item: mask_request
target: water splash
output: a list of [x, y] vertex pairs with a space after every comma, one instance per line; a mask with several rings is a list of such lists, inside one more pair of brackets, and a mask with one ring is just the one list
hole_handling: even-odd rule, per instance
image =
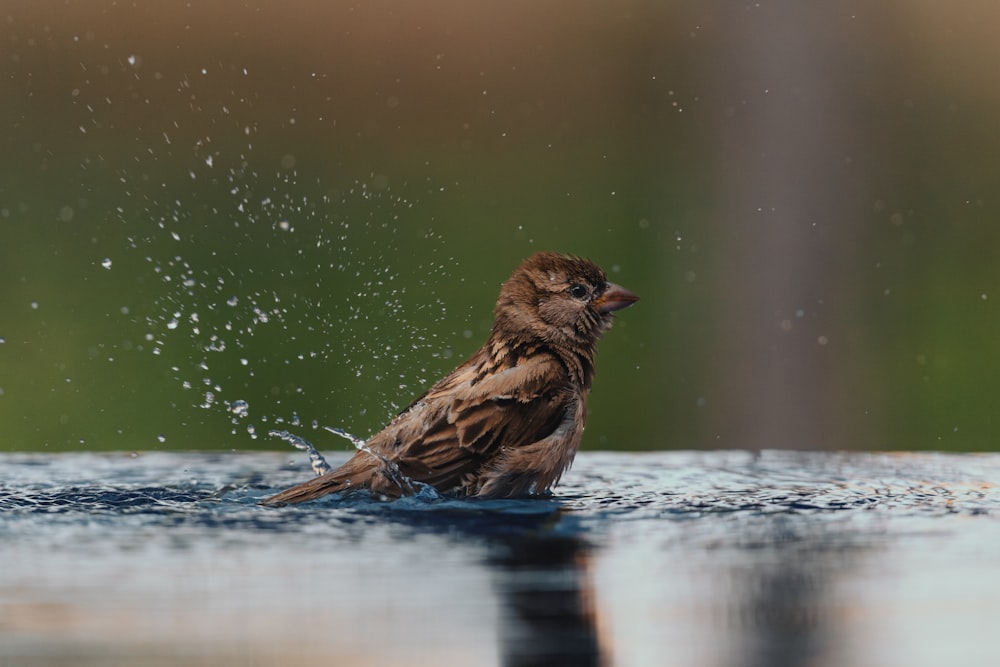
[[[397, 386], [423, 388], [436, 373], [428, 373], [426, 361], [442, 355], [443, 346], [425, 326], [445, 318], [442, 299], [413, 298], [392, 258], [402, 253], [396, 231], [403, 215], [415, 204], [387, 188], [375, 189], [360, 181], [334, 197], [326, 193], [296, 198], [292, 193], [301, 188], [294, 170], [280, 174], [267, 188], [265, 176], [242, 167], [229, 167], [230, 225], [200, 229], [193, 219], [200, 207], [197, 202], [170, 202], [163, 211], [153, 201], [142, 215], [155, 219], [157, 232], [144, 239], [132, 239], [163, 291], [144, 318], [151, 353], [170, 360], [175, 380], [185, 392], [200, 384], [206, 386], [189, 404], [208, 411], [225, 410], [229, 417], [245, 417], [231, 407], [251, 398], [262, 421], [278, 424], [294, 420], [304, 411], [316, 413], [335, 403], [339, 419], [362, 418], [374, 403], [387, 418], [412, 398], [414, 390], [398, 391]], [[432, 261], [417, 265], [418, 281], [433, 293], [433, 284], [448, 278], [447, 262]], [[244, 266], [248, 247], [262, 249], [267, 261]], [[443, 239], [430, 232], [425, 236], [433, 257]], [[350, 375], [367, 386], [362, 394], [342, 379]], [[365, 211], [357, 221], [338, 213], [338, 209], [357, 210]], [[214, 157], [214, 170], [225, 169], [224, 157]], [[269, 197], [254, 198], [261, 190], [270, 191]]]
[[356, 449], [370, 452], [364, 439], [353, 435], [345, 431], [344, 429], [337, 427], [324, 426], [323, 429], [341, 437], [347, 439], [352, 442]]
[[312, 469], [317, 477], [332, 471], [332, 469], [323, 456], [311, 443], [300, 437], [286, 431], [281, 431], [273, 430], [268, 432], [269, 436], [279, 438], [288, 442], [298, 449], [308, 452]]
[[236, 400], [231, 403], [230, 410], [237, 418], [243, 418], [248, 416], [249, 412], [249, 405], [247, 401], [241, 400]]

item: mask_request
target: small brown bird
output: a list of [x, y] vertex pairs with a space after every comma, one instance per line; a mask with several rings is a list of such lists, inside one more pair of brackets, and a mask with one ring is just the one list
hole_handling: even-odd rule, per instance
[[501, 286], [490, 337], [482, 348], [403, 411], [341, 467], [263, 500], [272, 505], [304, 502], [332, 493], [346, 493], [362, 489], [388, 497], [414, 494], [420, 482], [455, 497], [506, 498], [546, 494], [571, 464], [579, 445], [585, 421], [587, 397], [592, 384], [596, 345], [603, 332], [611, 326], [614, 312], [632, 304], [639, 298], [621, 286], [608, 282], [604, 271], [587, 259], [541, 251], [522, 262]]

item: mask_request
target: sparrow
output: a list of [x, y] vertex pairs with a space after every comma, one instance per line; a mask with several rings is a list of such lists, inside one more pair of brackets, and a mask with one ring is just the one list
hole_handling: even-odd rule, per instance
[[614, 313], [633, 304], [640, 297], [608, 280], [605, 271], [587, 258], [540, 251], [523, 261], [501, 285], [491, 332], [484, 346], [400, 413], [384, 429], [359, 446], [355, 455], [340, 467], [265, 499], [263, 505], [280, 505], [304, 502], [332, 493], [344, 494], [366, 489], [377, 496], [392, 498], [416, 493], [422, 485], [429, 485], [444, 495], [462, 498], [508, 498], [547, 495], [574, 459], [583, 432], [598, 340], [611, 325]]

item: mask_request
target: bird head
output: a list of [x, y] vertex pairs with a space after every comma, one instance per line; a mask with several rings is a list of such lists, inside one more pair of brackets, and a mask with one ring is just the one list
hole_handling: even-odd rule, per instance
[[622, 287], [608, 281], [605, 271], [588, 259], [551, 252], [538, 252], [525, 260], [515, 269], [509, 279], [503, 283], [495, 311], [494, 333], [510, 337], [534, 339], [548, 343], [577, 348], [581, 351], [592, 351], [602, 332], [611, 326], [614, 312], [633, 304], [639, 297]]

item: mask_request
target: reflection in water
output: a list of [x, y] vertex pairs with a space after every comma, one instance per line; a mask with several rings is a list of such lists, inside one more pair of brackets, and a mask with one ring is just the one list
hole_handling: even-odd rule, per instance
[[832, 630], [826, 624], [829, 620], [822, 617], [818, 610], [823, 606], [822, 591], [817, 573], [804, 571], [787, 562], [777, 562], [774, 570], [748, 573], [755, 578], [746, 582], [751, 590], [746, 591], [748, 598], [733, 601], [738, 605], [746, 605], [746, 615], [740, 619], [743, 631], [752, 635], [745, 663], [746, 667], [780, 667], [786, 665], [807, 665], [814, 661], [824, 635]]
[[844, 643], [850, 641], [842, 622], [857, 602], [840, 594], [846, 581], [855, 580], [874, 545], [858, 538], [859, 534], [851, 522], [792, 515], [726, 514], [700, 516], [697, 520], [661, 524], [661, 531], [649, 531], [650, 526], [625, 525], [614, 547], [595, 554], [595, 582], [603, 652], [614, 657], [614, 664], [666, 667], [716, 666], [749, 667], [837, 666]]
[[597, 631], [591, 566], [594, 555], [587, 540], [563, 524], [564, 513], [558, 501], [495, 501], [446, 503], [440, 509], [385, 513], [383, 506], [377, 512], [381, 521], [391, 521], [417, 537], [421, 535], [437, 534], [467, 546], [479, 544], [485, 547], [480, 565], [488, 569], [496, 596], [499, 664], [509, 667], [574, 665], [583, 667], [602, 664]]
[[502, 664], [509, 667], [524, 667], [550, 665], [597, 665], [601, 663], [596, 630], [592, 585], [588, 570], [590, 555], [584, 542], [579, 537], [543, 533], [510, 537], [498, 546], [497, 553], [487, 561], [496, 570], [498, 591], [503, 609], [501, 635]]
[[732, 603], [738, 611], [738, 630], [744, 634], [747, 647], [745, 658], [737, 663], [749, 667], [776, 667], [827, 664], [823, 659], [833, 639], [838, 634], [836, 609], [840, 602], [830, 598], [836, 580], [851, 573], [854, 551], [859, 549], [847, 536], [818, 530], [801, 532], [775, 521], [760, 537], [760, 558], [748, 562], [752, 567], [741, 569], [742, 581], [738, 582]]
[[582, 454], [558, 500], [477, 502], [405, 499], [391, 503], [336, 498], [302, 507], [269, 509], [254, 503], [290, 480], [259, 476], [286, 459], [274, 455], [0, 456], [0, 664], [87, 664], [295, 665], [608, 665], [634, 667], [808, 667], [994, 664], [992, 629], [1000, 619], [1000, 582], [993, 557], [1000, 539], [1000, 457], [748, 454], [719, 452], [645, 455]]

